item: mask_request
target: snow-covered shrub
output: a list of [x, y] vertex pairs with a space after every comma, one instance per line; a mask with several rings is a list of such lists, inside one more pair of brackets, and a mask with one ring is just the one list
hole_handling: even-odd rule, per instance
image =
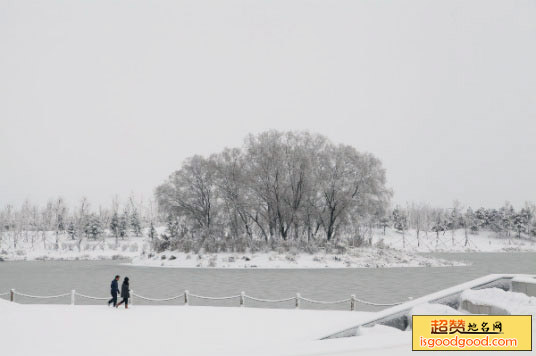
[[248, 239], [247, 237], [242, 235], [234, 239], [229, 239], [227, 242], [226, 251], [231, 252], [243, 253], [250, 248]]
[[194, 241], [193, 240], [189, 238], [185, 238], [185, 239], [178, 241], [177, 242], [175, 245], [175, 249], [178, 250], [182, 251], [186, 253], [189, 253], [196, 250]]
[[347, 250], [347, 248], [344, 244], [340, 243], [337, 243], [334, 247], [334, 251], [335, 250], [337, 254], [345, 254]]
[[136, 243], [132, 243], [134, 244], [131, 244], [129, 248], [129, 252], [137, 252], [138, 250], [138, 245]]
[[266, 249], [266, 245], [261, 241], [255, 240], [251, 241], [250, 240], [250, 244], [248, 249], [246, 249], [250, 251], [248, 252], [255, 253], [261, 251], [264, 249]]
[[153, 243], [153, 249], [158, 253], [160, 253], [170, 249], [170, 241], [169, 237], [165, 234], [162, 234], [160, 238], [155, 238], [152, 243]]
[[212, 238], [207, 238], [202, 246], [199, 246], [199, 248], [203, 248], [204, 251], [208, 253], [215, 253], [227, 251], [227, 244], [225, 240], [220, 240], [210, 237]]
[[172, 255], [169, 257], [169, 260], [173, 260], [177, 259], [176, 256]]
[[375, 247], [380, 249], [384, 249], [387, 248], [387, 247], [383, 238], [382, 238], [376, 242]]
[[216, 267], [217, 263], [217, 257], [218, 256], [214, 255], [210, 257], [209, 262], [209, 267]]
[[295, 256], [299, 254], [299, 251], [297, 247], [293, 246], [294, 247], [290, 247], [288, 253], [293, 256]]

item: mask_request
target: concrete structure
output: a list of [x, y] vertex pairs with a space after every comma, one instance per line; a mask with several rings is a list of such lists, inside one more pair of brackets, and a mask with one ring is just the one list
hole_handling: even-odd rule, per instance
[[512, 289], [510, 289], [514, 292], [518, 292], [523, 293], [529, 296], [533, 296], [536, 297], [536, 278], [532, 277], [533, 278], [529, 277], [523, 276], [525, 277], [517, 277], [512, 280]]
[[[469, 302], [463, 305], [460, 296], [465, 290], [472, 289], [498, 288], [508, 291], [512, 291], [513, 280], [522, 282], [536, 280], [536, 276], [532, 275], [500, 274], [492, 274], [434, 293], [419, 298], [394, 307], [388, 308], [375, 314], [369, 319], [353, 327], [325, 336], [322, 339], [357, 336], [361, 327], [370, 327], [379, 324], [394, 327], [403, 330], [410, 328], [410, 313], [413, 307], [424, 303], [435, 304], [442, 304], [447, 305], [455, 309], [465, 309], [470, 308], [476, 311], [480, 314], [501, 314], [498, 309], [490, 306], [485, 306], [475, 305]], [[526, 286], [521, 284], [516, 284], [516, 288], [526, 288]]]

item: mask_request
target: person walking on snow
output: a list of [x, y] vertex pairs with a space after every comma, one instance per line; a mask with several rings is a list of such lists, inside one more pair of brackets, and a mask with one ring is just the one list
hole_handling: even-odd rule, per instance
[[125, 304], [125, 308], [128, 308], [128, 300], [130, 297], [129, 278], [127, 277], [125, 277], [121, 288], [121, 295], [120, 295], [122, 299], [121, 302], [115, 307], [119, 307], [119, 306], [124, 303]]
[[113, 301], [113, 306], [116, 307], [117, 303], [118, 295], [119, 291], [118, 282], [120, 278], [119, 274], [118, 276], [117, 274], [113, 280], [112, 279], [111, 286], [111, 293], [112, 297], [108, 302], [108, 307]]

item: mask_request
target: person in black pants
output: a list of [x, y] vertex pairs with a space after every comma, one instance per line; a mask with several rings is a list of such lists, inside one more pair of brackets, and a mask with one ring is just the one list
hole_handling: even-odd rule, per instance
[[108, 302], [108, 307], [113, 301], [113, 306], [116, 307], [117, 305], [117, 299], [119, 291], [118, 282], [120, 278], [119, 274], [118, 276], [117, 274], [113, 280], [112, 279], [111, 286], [111, 293], [112, 297]]
[[119, 307], [119, 306], [124, 303], [125, 304], [125, 308], [128, 308], [128, 300], [130, 297], [129, 278], [127, 277], [125, 277], [121, 288], [121, 298], [123, 298], [122, 301], [115, 307]]

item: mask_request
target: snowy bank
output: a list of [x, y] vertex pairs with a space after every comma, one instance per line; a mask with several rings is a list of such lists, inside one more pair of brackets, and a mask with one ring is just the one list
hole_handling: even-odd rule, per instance
[[355, 267], [354, 268], [449, 266], [463, 264], [459, 262], [446, 261], [432, 257], [423, 257], [418, 253], [441, 252], [500, 252], [523, 251], [532, 252], [536, 251], [536, 239], [524, 237], [520, 239], [515, 237], [505, 238], [488, 231], [482, 231], [475, 235], [468, 235], [467, 242], [463, 230], [450, 231], [440, 234], [420, 232], [418, 238], [415, 230], [409, 230], [402, 233], [389, 228], [384, 232], [378, 229], [373, 232], [366, 247], [348, 248], [346, 252], [338, 254], [318, 252], [314, 254], [285, 252], [227, 253], [210, 254], [202, 252], [198, 254], [169, 251], [156, 255], [151, 247], [151, 241], [146, 237], [126, 237], [122, 239], [106, 236], [94, 240], [85, 238], [74, 241], [66, 235], [57, 236], [51, 231], [35, 235], [31, 233], [27, 237], [21, 236], [16, 242], [11, 234], [3, 233], [0, 237], [0, 261], [33, 260], [92, 260], [115, 259], [133, 259], [133, 264], [140, 266], [171, 267], [263, 268], [324, 268], [328, 267], [339, 268]]
[[117, 240], [114, 238], [104, 238], [96, 240], [86, 239], [76, 241], [62, 237], [58, 244], [54, 234], [46, 234], [43, 238], [37, 241], [20, 241], [16, 246], [0, 241], [0, 261], [22, 261], [26, 260], [30, 261], [39, 260], [104, 260], [127, 259], [139, 256], [150, 251], [150, 244], [148, 240], [142, 237], [132, 237], [121, 240]]
[[466, 235], [463, 229], [441, 232], [437, 234], [434, 232], [425, 232], [421, 231], [417, 235], [417, 231], [413, 229], [408, 230], [403, 233], [392, 229], [386, 229], [385, 234], [381, 231], [375, 230], [372, 240], [373, 245], [387, 246], [394, 249], [401, 250], [406, 250], [416, 252], [512, 252], [531, 252], [536, 251], [536, 238], [523, 236], [521, 239], [514, 236], [506, 237], [491, 231], [480, 231], [475, 234], [469, 233]]
[[177, 252], [166, 252], [150, 257], [138, 257], [132, 259], [132, 264], [139, 266], [185, 268], [193, 268], [197, 267], [206, 268], [375, 268], [398, 267], [430, 267], [461, 266], [465, 265], [460, 262], [422, 256], [402, 251], [390, 249], [356, 248], [344, 254], [337, 254], [317, 253], [313, 254], [299, 253], [293, 253], [282, 254], [274, 252], [256, 253], [234, 253], [200, 254]]

